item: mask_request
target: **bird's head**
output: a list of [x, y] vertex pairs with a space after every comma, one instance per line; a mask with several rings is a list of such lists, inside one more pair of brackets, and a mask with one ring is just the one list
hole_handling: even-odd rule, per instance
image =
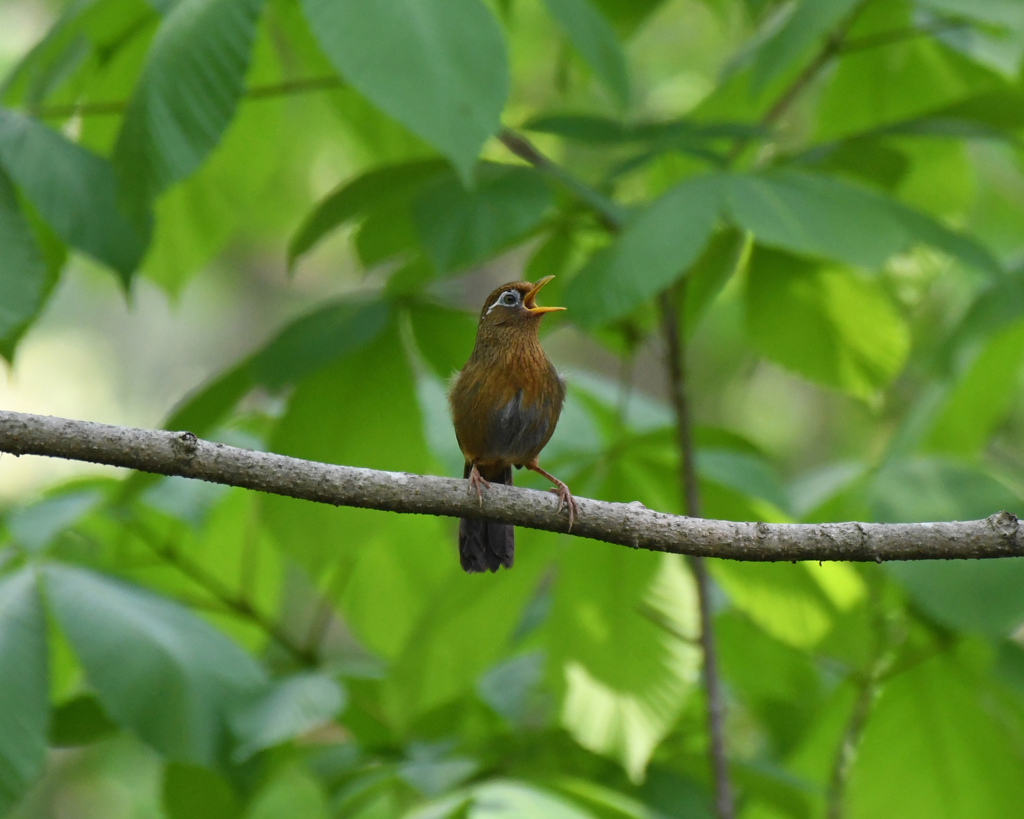
[[494, 327], [513, 328], [518, 326], [525, 327], [535, 327], [545, 313], [565, 310], [565, 307], [546, 307], [535, 304], [538, 292], [555, 276], [547, 276], [534, 283], [520, 281], [508, 283], [494, 290], [487, 298], [481, 312], [480, 323], [481, 327]]

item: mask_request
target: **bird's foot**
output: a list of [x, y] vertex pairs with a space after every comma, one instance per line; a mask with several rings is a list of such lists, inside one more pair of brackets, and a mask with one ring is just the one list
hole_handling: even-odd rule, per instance
[[482, 487], [490, 488], [490, 483], [482, 477], [475, 464], [472, 467], [468, 478], [471, 491], [475, 489], [478, 496], [478, 501], [482, 506]]
[[560, 511], [564, 508], [568, 509], [569, 519], [569, 531], [571, 531], [575, 518], [579, 514], [578, 505], [566, 484], [560, 480], [552, 479], [556, 485], [548, 491], [557, 494], [559, 503], [555, 513]]

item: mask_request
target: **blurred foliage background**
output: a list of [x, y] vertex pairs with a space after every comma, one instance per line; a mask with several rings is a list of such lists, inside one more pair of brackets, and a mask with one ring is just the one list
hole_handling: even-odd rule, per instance
[[[462, 465], [445, 406], [446, 380], [469, 356], [481, 299], [500, 282], [556, 274], [545, 300], [570, 311], [545, 321], [545, 348], [570, 379], [569, 401], [544, 463], [581, 495], [681, 512], [679, 469], [657, 306], [667, 292], [685, 330], [703, 515], [744, 521], [955, 520], [1021, 508], [1024, 431], [1024, 256], [1024, 4], [1005, 0], [4, 0], [0, 7], [0, 349], [9, 365], [4, 408], [196, 432], [229, 443], [344, 464], [457, 476]], [[360, 817], [712, 817], [695, 585], [682, 559], [521, 529], [515, 570], [481, 578], [458, 570], [454, 521], [329, 508], [186, 481], [7, 457], [0, 464], [0, 812], [16, 817]], [[1024, 563], [1008, 560], [957, 564], [711, 564], [731, 775], [743, 817], [1008, 817], [1024, 802]], [[528, 137], [554, 164], [526, 165], [500, 141], [502, 126]]]

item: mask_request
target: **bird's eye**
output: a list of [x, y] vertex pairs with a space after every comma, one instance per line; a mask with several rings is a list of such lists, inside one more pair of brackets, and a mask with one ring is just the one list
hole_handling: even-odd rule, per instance
[[518, 300], [516, 295], [512, 292], [506, 292], [501, 298], [501, 303], [507, 306], [515, 306]]

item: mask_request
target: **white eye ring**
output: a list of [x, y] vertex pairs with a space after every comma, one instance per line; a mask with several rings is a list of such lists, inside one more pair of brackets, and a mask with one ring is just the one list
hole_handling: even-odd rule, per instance
[[496, 306], [513, 307], [518, 306], [520, 302], [520, 295], [518, 291], [514, 290], [508, 290], [503, 292], [487, 310], [488, 315]]

